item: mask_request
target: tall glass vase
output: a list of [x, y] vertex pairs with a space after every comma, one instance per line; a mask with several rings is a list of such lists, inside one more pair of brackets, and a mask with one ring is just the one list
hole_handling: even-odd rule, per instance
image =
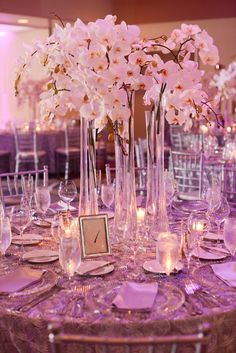
[[95, 137], [95, 130], [92, 124], [85, 118], [81, 117], [80, 120], [80, 184], [79, 207], [79, 215], [87, 215], [96, 214], [98, 210], [97, 201], [96, 176], [96, 160]]
[[169, 227], [167, 211], [166, 198], [165, 184], [164, 165], [164, 129], [166, 105], [166, 100], [164, 94], [161, 100], [156, 108], [156, 113], [155, 111], [156, 119], [156, 165], [154, 174], [155, 174], [156, 193], [155, 198], [155, 211], [154, 220], [150, 230], [151, 234], [153, 238], [158, 239], [159, 234], [169, 232]]
[[146, 134], [146, 138], [147, 146], [146, 145], [147, 153], [147, 194], [146, 201], [145, 218], [145, 222], [148, 227], [153, 221], [155, 213], [155, 206], [156, 202], [155, 197], [156, 192], [155, 177], [155, 136], [156, 128], [155, 111], [145, 111]]
[[135, 236], [137, 221], [136, 190], [135, 189], [135, 177], [134, 154], [134, 122], [133, 117], [130, 117], [128, 121], [124, 123], [124, 128], [122, 142], [119, 135], [115, 135], [115, 150], [116, 172], [116, 176], [115, 183], [116, 181], [115, 200], [115, 213], [114, 232], [117, 240], [124, 238], [128, 240]]

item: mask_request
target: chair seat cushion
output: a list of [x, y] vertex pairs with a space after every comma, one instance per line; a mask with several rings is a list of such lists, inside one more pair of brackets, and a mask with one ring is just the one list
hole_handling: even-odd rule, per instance
[[22, 195], [8, 195], [10, 196], [5, 196], [4, 198], [4, 202], [6, 206], [10, 206], [19, 205], [21, 200]]
[[[23, 152], [19, 152], [17, 155], [17, 157], [19, 157], [25, 159], [30, 158], [34, 158], [34, 152], [32, 151], [21, 151]], [[46, 151], [42, 150], [38, 150], [40, 151], [37, 151], [37, 155], [38, 157], [42, 157], [46, 155]]]
[[10, 156], [10, 151], [4, 150], [0, 150], [0, 157], [9, 156]]
[[58, 148], [56, 149], [56, 153], [65, 155], [70, 154], [78, 154], [80, 153], [80, 149], [76, 147], [71, 147], [68, 149], [62, 148]]

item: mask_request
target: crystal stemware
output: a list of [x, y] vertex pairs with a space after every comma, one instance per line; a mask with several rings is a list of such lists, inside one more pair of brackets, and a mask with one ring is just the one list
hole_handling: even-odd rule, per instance
[[221, 196], [220, 202], [215, 205], [215, 208], [214, 205], [210, 211], [210, 214], [217, 227], [217, 235], [218, 239], [217, 242], [220, 243], [220, 232], [221, 226], [228, 217], [230, 213], [230, 207], [227, 200], [224, 196]]
[[169, 275], [174, 269], [179, 260], [179, 245], [176, 234], [172, 233], [166, 233], [168, 234], [159, 237], [158, 240], [157, 244], [158, 260], [166, 274]]
[[224, 242], [226, 247], [229, 251], [231, 253], [232, 257], [234, 257], [236, 252], [236, 238], [235, 234], [236, 230], [236, 219], [234, 218], [227, 218], [224, 223], [223, 234]]
[[77, 194], [77, 189], [75, 183], [71, 180], [63, 180], [65, 181], [61, 181], [59, 186], [58, 193], [59, 196], [62, 201], [66, 203], [67, 207], [67, 211], [69, 211], [70, 205], [70, 204], [75, 198]]
[[44, 220], [45, 216], [45, 215], [49, 207], [51, 202], [50, 189], [46, 186], [38, 186], [40, 187], [36, 187], [35, 194], [35, 201], [37, 210], [42, 213], [43, 217]]
[[101, 197], [102, 201], [109, 210], [112, 205], [114, 200], [114, 185], [112, 184], [102, 184], [101, 189]]
[[15, 227], [20, 233], [20, 235], [22, 243], [21, 247], [22, 251], [22, 253], [24, 252], [23, 239], [23, 233], [31, 221], [31, 215], [28, 209], [16, 209], [18, 208], [14, 209], [12, 214], [11, 225]]
[[198, 256], [201, 243], [204, 237], [204, 235], [206, 235], [210, 228], [210, 221], [209, 217], [207, 213], [203, 211], [195, 211], [190, 214], [190, 215], [188, 219], [188, 231], [190, 232], [192, 239], [197, 246]]

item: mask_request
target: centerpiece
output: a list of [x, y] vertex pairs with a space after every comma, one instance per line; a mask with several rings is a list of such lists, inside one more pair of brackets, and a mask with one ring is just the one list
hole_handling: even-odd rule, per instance
[[[171, 124], [182, 124], [186, 130], [190, 128], [194, 119], [211, 119], [211, 114], [220, 123], [209, 102], [206, 93], [202, 91], [200, 83], [203, 71], [198, 68], [198, 62], [190, 57], [197, 53], [204, 64], [215, 65], [218, 61], [218, 51], [209, 35], [196, 25], [184, 25], [172, 32], [169, 38], [162, 36], [150, 39], [141, 39], [139, 26], [128, 25], [123, 21], [117, 25], [115, 16], [109, 15], [102, 19], [86, 24], [79, 19], [72, 25], [56, 26], [52, 35], [43, 42], [35, 42], [33, 48], [28, 49], [18, 68], [15, 85], [16, 94], [20, 91], [23, 79], [30, 70], [32, 60], [38, 60], [46, 70], [50, 78], [47, 87], [47, 92], [42, 93], [40, 108], [42, 118], [49, 121], [73, 111], [79, 114], [85, 127], [81, 133], [81, 150], [85, 152], [81, 159], [85, 164], [81, 165], [83, 172], [80, 179], [80, 214], [89, 213], [97, 209], [93, 205], [87, 210], [82, 209], [82, 205], [96, 203], [96, 194], [95, 147], [95, 136], [107, 125], [115, 140], [116, 171], [115, 212], [115, 233], [129, 237], [135, 231], [137, 218], [135, 187], [134, 143], [134, 96], [136, 90], [144, 90], [144, 105], [150, 105], [155, 118], [153, 126], [156, 142], [153, 154], [149, 160], [157, 165], [158, 175], [148, 175], [157, 180], [155, 218], [158, 222], [158, 232], [168, 230], [165, 200], [163, 151], [164, 137], [164, 117]], [[86, 172], [87, 152], [89, 150], [90, 171], [88, 177]], [[172, 56], [172, 59], [164, 60], [167, 54]]]

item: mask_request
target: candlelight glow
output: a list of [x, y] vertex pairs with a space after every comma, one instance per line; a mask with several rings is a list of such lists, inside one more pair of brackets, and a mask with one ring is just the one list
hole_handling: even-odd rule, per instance
[[139, 223], [143, 222], [145, 217], [145, 209], [143, 208], [138, 208], [137, 211], [137, 219]]

